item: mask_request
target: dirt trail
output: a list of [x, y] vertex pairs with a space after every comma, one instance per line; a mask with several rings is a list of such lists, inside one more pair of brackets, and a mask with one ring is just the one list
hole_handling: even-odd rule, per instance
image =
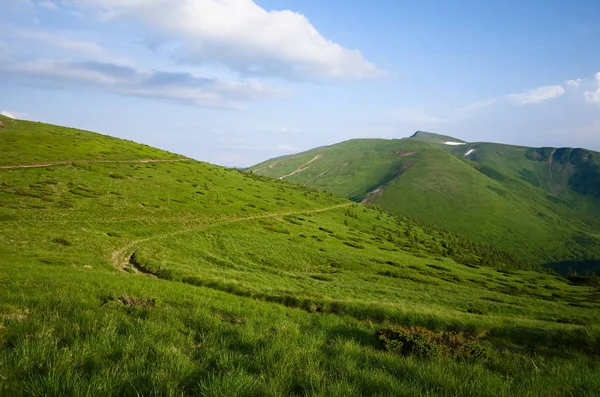
[[117, 268], [122, 269], [129, 264], [129, 259], [132, 255], [134, 246], [148, 241], [171, 237], [178, 235], [231, 224], [248, 220], [269, 218], [300, 214], [310, 214], [323, 212], [352, 205], [353, 203], [346, 203], [333, 206], [309, 210], [297, 211], [290, 211], [251, 216], [247, 217], [230, 219], [222, 221], [191, 228], [168, 233], [137, 240], [130, 241], [126, 245], [115, 251], [111, 254], [111, 261]]
[[311, 163], [321, 158], [321, 155], [316, 155], [316, 156], [307, 162], [303, 164], [298, 168], [292, 172], [288, 174], [278, 178], [280, 180], [293, 175], [300, 172], [305, 170], [309, 167], [306, 167]]
[[71, 165], [75, 163], [91, 164], [96, 163], [153, 163], [170, 162], [174, 162], [191, 161], [187, 158], [179, 158], [177, 159], [145, 159], [123, 160], [74, 160], [64, 161], [50, 162], [27, 164], [0, 166], [0, 169], [9, 169], [32, 168], [49, 167], [54, 166], [67, 165]]
[[267, 166], [257, 169], [253, 170], [252, 173], [257, 174], [261, 171], [267, 169], [271, 169], [276, 165], [282, 162], [282, 160], [279, 160], [272, 163]]
[[307, 186], [312, 182], [325, 174], [330, 170], [327, 170], [323, 172], [317, 176], [311, 179], [302, 186]]

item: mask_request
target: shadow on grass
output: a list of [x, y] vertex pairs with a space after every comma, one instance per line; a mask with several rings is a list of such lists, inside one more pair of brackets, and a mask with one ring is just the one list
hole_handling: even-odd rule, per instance
[[329, 331], [327, 337], [328, 340], [341, 339], [355, 342], [363, 347], [367, 347], [377, 349], [381, 348], [381, 344], [373, 333], [355, 327], [339, 326]]
[[564, 329], [548, 330], [530, 327], [520, 327], [509, 326], [505, 327], [497, 327], [491, 330], [491, 335], [498, 343], [507, 342], [512, 345], [499, 346], [504, 350], [512, 351], [515, 350], [527, 353], [552, 357], [562, 357], [580, 354], [591, 356], [600, 356], [600, 335], [588, 328], [584, 327], [574, 327], [571, 329]]

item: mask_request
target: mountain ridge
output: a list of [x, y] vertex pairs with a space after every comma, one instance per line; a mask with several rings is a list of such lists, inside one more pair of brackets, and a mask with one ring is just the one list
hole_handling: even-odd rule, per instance
[[[584, 241], [600, 242], [600, 203], [596, 198], [600, 196], [600, 167], [596, 162], [600, 154], [586, 149], [556, 148], [538, 148], [482, 142], [467, 142], [448, 136], [418, 131], [410, 138], [391, 140], [350, 140], [311, 152], [310, 157], [321, 156], [303, 169], [294, 166], [305, 164], [309, 156], [303, 153], [281, 157], [276, 164], [270, 160], [249, 168], [249, 171], [328, 191], [355, 201], [379, 206], [387, 211], [444, 227], [483, 242], [491, 243], [525, 256], [539, 264], [569, 261], [592, 260], [599, 257], [600, 252]], [[295, 170], [283, 172], [291, 167]]]

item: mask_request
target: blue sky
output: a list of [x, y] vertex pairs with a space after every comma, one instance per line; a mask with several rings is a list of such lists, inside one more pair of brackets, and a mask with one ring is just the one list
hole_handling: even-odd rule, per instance
[[474, 1], [254, 0], [5, 0], [0, 20], [0, 112], [10, 116], [87, 129], [148, 144], [221, 165], [245, 167], [269, 158], [358, 137], [402, 138], [419, 129], [455, 136], [469, 141], [492, 141], [537, 146], [577, 146], [600, 150], [600, 1], [569, 1]]

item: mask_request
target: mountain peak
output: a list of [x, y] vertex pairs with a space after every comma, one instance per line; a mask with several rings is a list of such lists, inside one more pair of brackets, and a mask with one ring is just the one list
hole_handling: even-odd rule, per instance
[[432, 143], [453, 144], [464, 144], [468, 142], [449, 136], [418, 130], [414, 134], [410, 136], [410, 138], [428, 142]]

